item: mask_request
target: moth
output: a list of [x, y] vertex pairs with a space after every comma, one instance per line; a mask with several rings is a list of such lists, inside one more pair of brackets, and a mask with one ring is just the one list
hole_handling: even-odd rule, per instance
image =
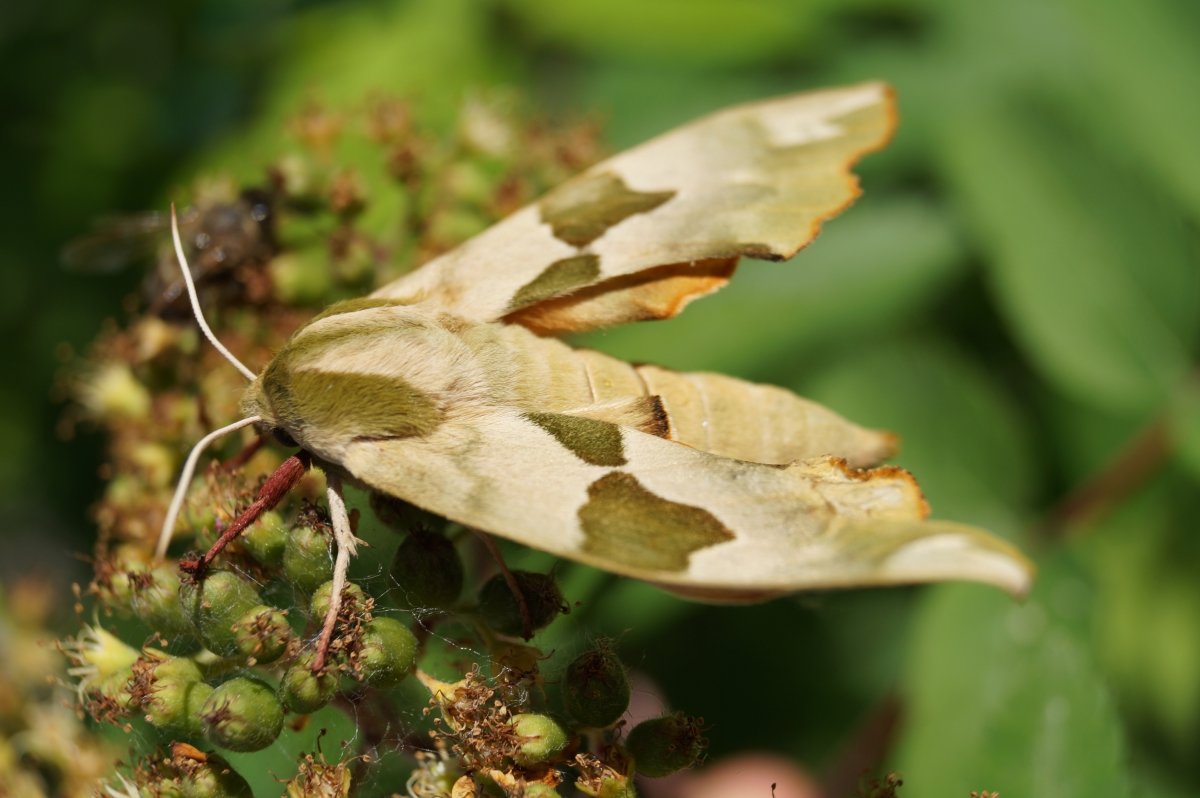
[[[896, 466], [872, 467], [894, 452], [894, 436], [860, 426], [783, 389], [708, 373], [679, 373], [650, 365], [634, 365], [562, 342], [558, 335], [623, 323], [667, 318], [730, 281], [740, 257], [786, 260], [814, 239], [822, 223], [848, 206], [860, 192], [850, 166], [890, 139], [896, 118], [892, 93], [884, 84], [869, 83], [739, 105], [700, 119], [596, 165], [447, 254], [365, 297], [333, 305], [303, 326], [258, 374], [242, 366], [250, 384], [241, 403], [245, 418], [226, 429], [253, 424], [297, 444], [328, 476], [341, 575], [354, 545], [340, 491], [344, 479], [479, 530], [707, 601], [757, 601], [797, 590], [957, 579], [991, 583], [1019, 596], [1031, 583], [1031, 565], [1016, 549], [981, 529], [933, 519], [914, 478]], [[178, 507], [165, 523], [159, 552], [166, 550]]]

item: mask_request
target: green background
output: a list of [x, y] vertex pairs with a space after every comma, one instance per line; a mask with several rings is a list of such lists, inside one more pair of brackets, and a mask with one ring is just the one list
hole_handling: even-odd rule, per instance
[[[541, 111], [601, 115], [612, 147], [622, 147], [729, 102], [866, 79], [885, 79], [898, 89], [902, 127], [891, 147], [861, 166], [866, 196], [792, 265], [747, 264], [731, 287], [672, 321], [592, 335], [587, 343], [628, 357], [773, 381], [825, 402], [858, 421], [899, 431], [905, 444], [898, 462], [916, 472], [938, 516], [983, 524], [1032, 551], [1042, 568], [1033, 597], [1023, 605], [975, 585], [850, 592], [787, 599], [759, 608], [699, 608], [641, 585], [567, 568], [563, 582], [589, 598], [560, 633], [565, 645], [602, 632], [617, 634], [625, 660], [660, 683], [671, 704], [707, 718], [715, 761], [737, 750], [776, 750], [824, 776], [833, 796], [853, 793], [858, 753], [902, 771], [910, 795], [962, 797], [984, 787], [1012, 796], [1194, 795], [1200, 763], [1200, 542], [1200, 383], [1196, 371], [1200, 298], [1200, 3], [1091, 1], [811, 0], [414, 0], [385, 3], [62, 1], [48, 7], [14, 2], [0, 7], [0, 72], [5, 98], [0, 134], [0, 311], [8, 360], [0, 391], [0, 576], [38, 569], [63, 586], [87, 573], [75, 554], [91, 546], [86, 507], [98, 494], [99, 441], [83, 432], [67, 442], [55, 431], [63, 409], [54, 386], [65, 345], [80, 351], [138, 282], [138, 273], [83, 274], [62, 269], [58, 249], [99, 216], [161, 208], [198, 169], [256, 176], [278, 145], [283, 120], [307, 98], [347, 105], [376, 89], [416, 97], [433, 119], [450, 117], [468, 91], [490, 85], [516, 86]], [[900, 707], [895, 730], [877, 745], [870, 723]]]

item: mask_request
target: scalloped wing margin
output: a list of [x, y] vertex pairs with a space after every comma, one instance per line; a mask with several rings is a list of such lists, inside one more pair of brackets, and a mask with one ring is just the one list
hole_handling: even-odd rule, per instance
[[928, 508], [912, 476], [896, 467], [856, 470], [833, 458], [817, 458], [782, 467], [720, 457], [626, 427], [559, 414], [530, 414], [507, 408], [473, 408], [468, 419], [448, 420], [426, 437], [350, 441], [338, 459], [353, 476], [370, 487], [472, 527], [607, 570], [650, 581], [690, 597], [716, 601], [757, 601], [798, 590], [966, 579], [992, 584], [1018, 596], [1028, 591], [1033, 571], [1028, 561], [1009, 544], [976, 527], [927, 519]]
[[584, 330], [621, 323], [674, 316], [691, 300], [717, 290], [728, 281], [740, 256], [784, 260], [815, 239], [822, 223], [845, 209], [861, 193], [850, 167], [863, 155], [884, 146], [894, 130], [896, 116], [891, 89], [878, 82], [739, 105], [704, 117], [596, 165], [452, 251], [377, 291], [375, 296], [428, 304], [466, 318], [482, 321], [507, 320], [544, 333]]

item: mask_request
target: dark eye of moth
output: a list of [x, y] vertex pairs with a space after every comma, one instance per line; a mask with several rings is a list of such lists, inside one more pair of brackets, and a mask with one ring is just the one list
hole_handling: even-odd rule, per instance
[[298, 443], [282, 428], [278, 427], [274, 427], [271, 431], [274, 436], [279, 443], [286, 447], [298, 447]]

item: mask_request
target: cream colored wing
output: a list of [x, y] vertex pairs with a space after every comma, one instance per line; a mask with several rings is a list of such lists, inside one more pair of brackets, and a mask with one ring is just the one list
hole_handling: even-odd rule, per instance
[[821, 223], [844, 209], [860, 192], [850, 168], [861, 155], [883, 146], [893, 130], [895, 115], [890, 89], [871, 83], [751, 103], [714, 113], [600, 163], [447, 254], [377, 291], [375, 296], [427, 303], [471, 320], [511, 320], [541, 332], [558, 332], [675, 315], [691, 299], [714, 291], [727, 282], [739, 257], [787, 259], [816, 236]]
[[858, 472], [828, 457], [786, 466], [763, 465], [720, 457], [626, 427], [567, 415], [474, 407], [468, 419], [448, 420], [424, 437], [351, 440], [340, 453], [340, 464], [364, 484], [466, 525], [607, 570], [647, 580], [692, 597], [720, 601], [756, 601], [796, 590], [961, 579], [992, 583], [1016, 595], [1026, 592], [1032, 568], [1017, 550], [981, 530], [956, 523], [926, 520], [927, 507], [911, 475], [897, 467]]

